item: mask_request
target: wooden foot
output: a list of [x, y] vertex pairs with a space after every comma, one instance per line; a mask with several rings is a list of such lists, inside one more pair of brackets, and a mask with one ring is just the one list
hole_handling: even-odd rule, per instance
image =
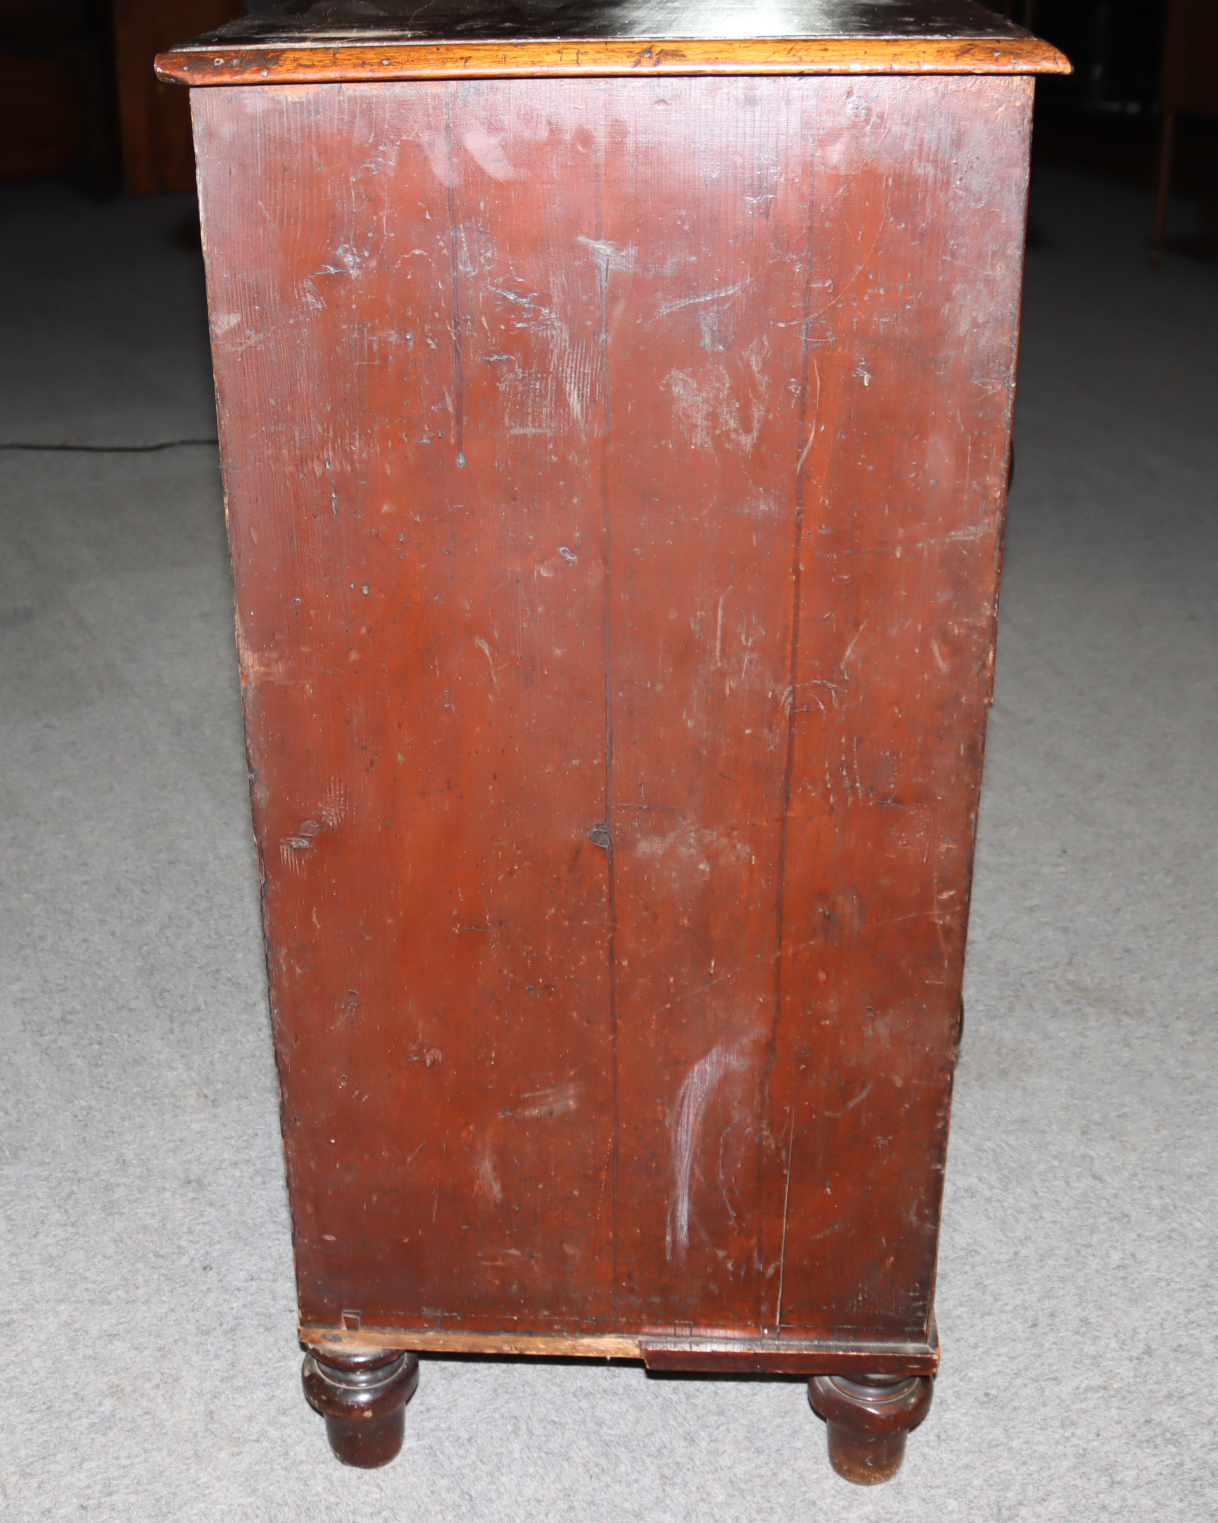
[[386, 1350], [340, 1352], [330, 1349], [308, 1348], [302, 1371], [303, 1390], [310, 1407], [325, 1417], [328, 1441], [341, 1463], [362, 1468], [376, 1468], [392, 1461], [401, 1449], [404, 1430], [404, 1408], [418, 1385], [419, 1369], [417, 1354]]
[[860, 1375], [850, 1378], [839, 1376], [814, 1376], [809, 1382], [809, 1403], [827, 1423], [829, 1458], [836, 1473], [855, 1484], [874, 1485], [889, 1480], [899, 1469], [904, 1456], [906, 1435], [923, 1421], [931, 1404], [934, 1380], [925, 1376]]

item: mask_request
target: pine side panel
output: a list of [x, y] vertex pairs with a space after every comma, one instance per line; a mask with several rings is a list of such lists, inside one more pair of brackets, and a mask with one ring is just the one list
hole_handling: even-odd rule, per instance
[[540, 80], [214, 89], [194, 94], [243, 682], [302, 1316], [306, 1324], [466, 1333], [925, 1339], [927, 1334], [994, 622], [1017, 308], [1030, 85], [1017, 79], [789, 78]]
[[604, 1202], [610, 1148], [606, 863], [588, 834], [604, 816], [604, 717], [600, 608], [599, 511], [589, 481], [597, 316], [595, 265], [567, 259], [588, 214], [570, 193], [567, 141], [579, 124], [531, 103], [530, 86], [461, 103], [455, 86], [330, 86], [196, 93], [195, 108], [238, 628], [302, 1320], [334, 1326], [346, 1310], [370, 1325], [485, 1326], [582, 1326], [605, 1315], [611, 1217]]
[[795, 659], [782, 932], [781, 1056], [771, 1080], [769, 1126], [789, 1137], [789, 1166], [774, 1177], [766, 1231], [781, 1234], [779, 1326], [802, 1336], [925, 1335], [929, 1326], [986, 718], [991, 688], [1025, 214], [1030, 81], [964, 79], [822, 82], [814, 189], [812, 357], [802, 488], [805, 505], [799, 562], [801, 612]]

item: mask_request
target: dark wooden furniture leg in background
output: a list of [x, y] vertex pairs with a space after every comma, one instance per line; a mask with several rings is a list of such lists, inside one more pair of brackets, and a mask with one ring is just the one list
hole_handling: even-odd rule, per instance
[[933, 1396], [933, 1378], [883, 1375], [815, 1376], [809, 1382], [809, 1400], [814, 1410], [827, 1422], [829, 1459], [837, 1474], [856, 1484], [875, 1485], [891, 1479], [902, 1465], [907, 1435], [926, 1418]]
[[325, 1419], [330, 1448], [342, 1463], [359, 1468], [376, 1468], [392, 1462], [401, 1449], [404, 1431], [404, 1408], [416, 1390], [420, 1373], [417, 1354], [388, 1350], [347, 1351], [309, 1349], [305, 1357], [301, 1379], [308, 1404]]
[[1166, 238], [1176, 133], [1179, 114], [1211, 121], [1218, 119], [1218, 7], [1210, 0], [1168, 0], [1160, 96], [1163, 115], [1153, 225], [1149, 241], [1150, 268], [1158, 269], [1165, 249], [1212, 261], [1218, 257], [1218, 250], [1203, 207], [1201, 236]]
[[1166, 109], [1163, 114], [1157, 175], [1154, 221], [1150, 241], [1149, 261], [1152, 269], [1157, 270], [1162, 261], [1170, 196], [1176, 113]]

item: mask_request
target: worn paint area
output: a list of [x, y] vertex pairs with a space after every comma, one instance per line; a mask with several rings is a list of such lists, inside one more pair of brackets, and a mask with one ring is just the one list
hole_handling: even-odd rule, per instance
[[[678, 1091], [670, 1124], [671, 1134], [672, 1183], [665, 1240], [665, 1253], [668, 1260], [683, 1260], [688, 1254], [690, 1238], [691, 1196], [695, 1161], [704, 1142], [703, 1128], [708, 1108], [725, 1080], [748, 1069], [758, 1050], [758, 1033], [752, 1033], [733, 1042], [719, 1042], [689, 1070]], [[722, 1135], [709, 1140], [719, 1187], [726, 1197], [727, 1183], [722, 1173]], [[741, 1118], [735, 1114], [727, 1126], [735, 1127]]]
[[580, 1085], [575, 1079], [545, 1088], [524, 1093], [510, 1114], [521, 1119], [539, 1118], [550, 1119], [572, 1113], [578, 1109], [580, 1101]]

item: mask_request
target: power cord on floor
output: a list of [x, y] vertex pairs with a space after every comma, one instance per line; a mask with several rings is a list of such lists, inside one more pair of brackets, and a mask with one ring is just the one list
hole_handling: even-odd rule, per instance
[[55, 444], [45, 444], [22, 442], [0, 442], [0, 450], [36, 452], [126, 453], [146, 453], [187, 446], [218, 446], [218, 438], [187, 438], [140, 445], [96, 445], [61, 443]]

